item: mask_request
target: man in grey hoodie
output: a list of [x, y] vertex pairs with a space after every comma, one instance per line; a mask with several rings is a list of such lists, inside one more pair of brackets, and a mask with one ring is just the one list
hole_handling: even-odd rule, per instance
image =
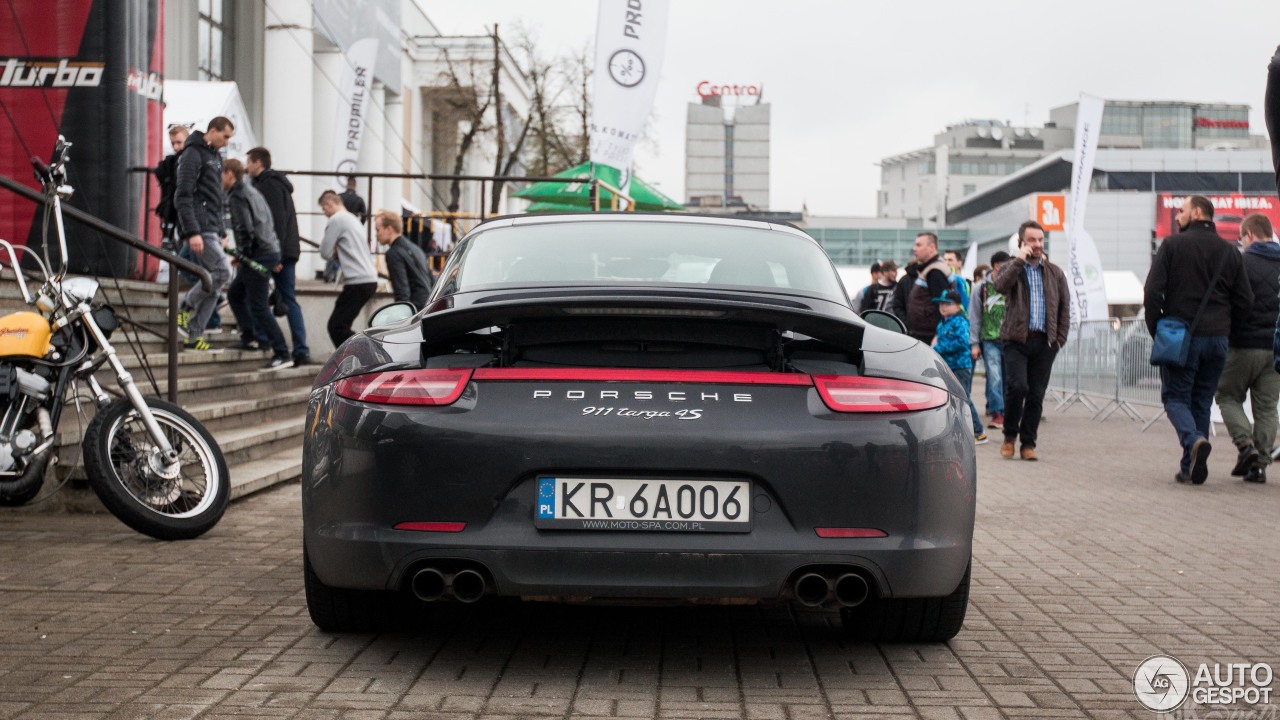
[[328, 219], [320, 250], [321, 257], [327, 261], [337, 257], [343, 277], [343, 288], [336, 300], [334, 309], [327, 323], [327, 330], [335, 349], [354, 334], [352, 324], [365, 304], [374, 296], [377, 286], [377, 274], [372, 255], [364, 237], [364, 230], [359, 220], [346, 209], [340, 196], [332, 190], [327, 190], [319, 197], [319, 205]]

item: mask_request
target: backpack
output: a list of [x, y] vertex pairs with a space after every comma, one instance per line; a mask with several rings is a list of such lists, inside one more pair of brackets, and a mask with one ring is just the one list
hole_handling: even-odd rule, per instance
[[1002, 293], [994, 290], [988, 281], [981, 284], [980, 294], [983, 304], [981, 324], [979, 331], [979, 338], [984, 341], [993, 341], [999, 339], [1000, 331], [1005, 314], [1006, 298]]

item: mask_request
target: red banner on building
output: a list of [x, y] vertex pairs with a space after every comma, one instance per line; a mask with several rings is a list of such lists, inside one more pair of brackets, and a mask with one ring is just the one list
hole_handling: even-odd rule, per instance
[[[4, 22], [0, 26], [0, 173], [38, 190], [30, 164], [32, 154], [47, 161], [59, 133], [72, 143], [69, 183], [76, 191], [69, 204], [133, 234], [144, 235], [144, 224], [156, 221], [144, 207], [144, 185], [150, 177], [127, 172], [130, 167], [157, 165], [160, 156], [163, 55], [163, 0], [11, 0]], [[70, 271], [77, 273], [134, 277], [148, 274], [132, 250], [72, 221], [67, 226]], [[0, 238], [35, 248], [41, 244], [41, 216], [34, 203], [0, 191]], [[151, 242], [159, 244], [158, 227], [153, 227]]]
[[[1227, 240], [1234, 242], [1240, 239], [1240, 226], [1244, 218], [1251, 214], [1260, 213], [1268, 217], [1274, 226], [1280, 229], [1280, 203], [1275, 196], [1236, 194], [1219, 195], [1204, 195], [1214, 205], [1215, 211], [1214, 221], [1220, 236]], [[1164, 193], [1157, 196], [1155, 226], [1155, 231], [1158, 238], [1168, 237], [1177, 231], [1175, 218], [1188, 195]]]

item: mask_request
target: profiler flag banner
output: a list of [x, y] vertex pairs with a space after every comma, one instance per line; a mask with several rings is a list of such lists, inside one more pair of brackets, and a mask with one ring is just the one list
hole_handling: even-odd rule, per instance
[[669, 0], [600, 0], [596, 41], [596, 56], [589, 135], [591, 163], [607, 165], [622, 171], [622, 191], [629, 185], [634, 149], [651, 111], [661, 70], [665, 47]]
[[1066, 228], [1069, 250], [1066, 267], [1071, 298], [1071, 323], [1076, 324], [1084, 320], [1105, 319], [1108, 315], [1104, 277], [1100, 257], [1095, 243], [1084, 227], [1088, 197], [1101, 127], [1104, 107], [1104, 99], [1082, 93], [1079, 100], [1075, 134], [1070, 205]]
[[334, 181], [337, 187], [345, 188], [346, 175], [357, 169], [361, 141], [364, 133], [365, 122], [372, 100], [371, 94], [374, 77], [374, 67], [378, 56], [379, 42], [378, 38], [365, 38], [354, 42], [345, 54], [346, 64], [339, 87], [338, 105], [336, 110], [332, 165], [336, 173]]

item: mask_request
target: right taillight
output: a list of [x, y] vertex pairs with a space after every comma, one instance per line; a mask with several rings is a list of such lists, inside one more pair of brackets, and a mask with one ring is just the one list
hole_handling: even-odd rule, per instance
[[901, 412], [931, 409], [947, 404], [949, 395], [946, 391], [929, 385], [907, 381], [881, 378], [856, 376], [822, 376], [814, 375], [812, 379], [825, 404], [833, 411], [854, 413]]
[[467, 369], [430, 369], [385, 371], [352, 376], [342, 379], [335, 384], [336, 394], [348, 399], [377, 404], [434, 406], [450, 405], [459, 399], [470, 379], [472, 370]]

